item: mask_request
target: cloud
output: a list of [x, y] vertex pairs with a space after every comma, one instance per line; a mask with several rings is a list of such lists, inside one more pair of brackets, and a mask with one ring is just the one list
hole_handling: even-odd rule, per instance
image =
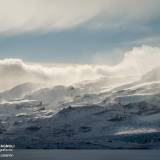
[[91, 1], [83, 0], [26, 0], [0, 0], [0, 33], [16, 33], [34, 31], [39, 31], [62, 30], [67, 29], [78, 26], [83, 26], [89, 28], [97, 29], [102, 28], [113, 28], [113, 27], [117, 28], [121, 27], [121, 28], [125, 27], [129, 24], [132, 26], [137, 21], [140, 23], [148, 21], [152, 19], [156, 19], [160, 14], [160, 9], [159, 11], [160, 4], [160, 0], [155, 0], [151, 1], [145, 0], [138, 1], [138, 0], [131, 1], [127, 0], [93, 0]]
[[0, 77], [1, 75], [0, 84], [0, 89], [4, 89], [9, 88], [22, 83], [29, 82], [38, 83], [42, 83], [48, 85], [50, 84], [51, 86], [63, 84], [61, 85], [68, 85], [81, 81], [94, 79], [99, 77], [103, 74], [100, 73], [102, 68], [104, 67], [100, 66], [82, 65], [48, 65], [42, 65], [34, 63], [34, 64], [25, 63], [20, 59], [3, 59], [5, 60], [0, 60]]
[[158, 47], [153, 47], [144, 45], [141, 47], [135, 47], [130, 51], [124, 54], [124, 58], [123, 58], [122, 62], [120, 62], [116, 67], [115, 65], [115, 70], [120, 70], [124, 71], [121, 73], [125, 74], [129, 74], [134, 76], [138, 75], [142, 75], [148, 72], [154, 68], [158, 67], [160, 66], [159, 62], [160, 56], [160, 48]]
[[45, 65], [34, 63], [26, 63], [20, 59], [6, 59], [0, 60], [0, 90], [7, 89], [19, 84], [27, 82], [37, 83], [41, 83], [45, 85], [71, 85], [80, 82], [84, 80], [94, 80], [103, 77], [111, 77], [120, 76], [125, 78], [129, 76], [133, 76], [134, 78], [138, 78], [147, 72], [158, 66], [159, 66], [160, 52], [160, 48], [147, 46], [143, 46], [138, 48], [134, 48], [130, 51], [124, 54], [124, 58], [122, 59], [120, 63], [111, 66], [107, 65], [81, 65], [75, 64], [59, 65], [51, 64]]

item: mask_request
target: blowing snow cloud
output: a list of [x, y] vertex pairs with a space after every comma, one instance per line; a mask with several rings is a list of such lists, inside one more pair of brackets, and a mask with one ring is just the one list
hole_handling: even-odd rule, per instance
[[25, 82], [40, 83], [48, 85], [70, 85], [86, 80], [94, 80], [102, 77], [123, 76], [125, 77], [130, 76], [138, 77], [151, 70], [154, 68], [159, 66], [160, 52], [160, 48], [156, 47], [143, 46], [139, 48], [134, 48], [130, 51], [124, 54], [123, 60], [118, 64], [114, 66], [102, 65], [80, 65], [76, 64], [72, 65], [71, 64], [65, 65], [51, 65], [49, 66], [40, 64], [32, 63], [26, 63], [19, 59], [6, 59], [0, 60], [0, 88], [1, 90], [6, 89]]

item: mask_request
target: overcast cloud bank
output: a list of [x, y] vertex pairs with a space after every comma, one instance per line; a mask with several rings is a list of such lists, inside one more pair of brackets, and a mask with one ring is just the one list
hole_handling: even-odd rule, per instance
[[160, 12], [159, 8], [160, 6], [160, 0], [155, 0], [151, 1], [145, 0], [138, 1], [138, 0], [131, 1], [125, 0], [93, 0], [91, 1], [81, 0], [23, 0], [0, 0], [0, 33], [17, 33], [33, 31], [44, 31], [61, 30], [68, 29], [73, 27], [82, 26], [94, 29], [123, 27], [132, 26], [137, 27], [137, 24], [140, 25], [149, 21], [155, 19], [159, 18]]

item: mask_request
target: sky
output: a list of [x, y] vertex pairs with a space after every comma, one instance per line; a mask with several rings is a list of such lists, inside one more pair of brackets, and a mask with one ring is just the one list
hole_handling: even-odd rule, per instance
[[144, 45], [154, 47], [159, 47], [160, 43], [160, 0], [154, 0], [150, 1], [146, 0], [92, 0], [16, 0], [0, 0], [0, 59], [9, 58], [18, 58], [28, 62], [53, 63], [93, 64], [117, 63], [125, 53], [131, 50], [135, 47], [141, 47]]

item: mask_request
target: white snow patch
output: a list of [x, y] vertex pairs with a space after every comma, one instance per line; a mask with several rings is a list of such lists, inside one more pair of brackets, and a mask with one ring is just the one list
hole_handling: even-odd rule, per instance
[[139, 134], [144, 133], [142, 134], [147, 133], [151, 133], [158, 132], [158, 129], [152, 128], [140, 128], [138, 129], [131, 129], [120, 131], [115, 133], [115, 135], [119, 135], [132, 134]]

